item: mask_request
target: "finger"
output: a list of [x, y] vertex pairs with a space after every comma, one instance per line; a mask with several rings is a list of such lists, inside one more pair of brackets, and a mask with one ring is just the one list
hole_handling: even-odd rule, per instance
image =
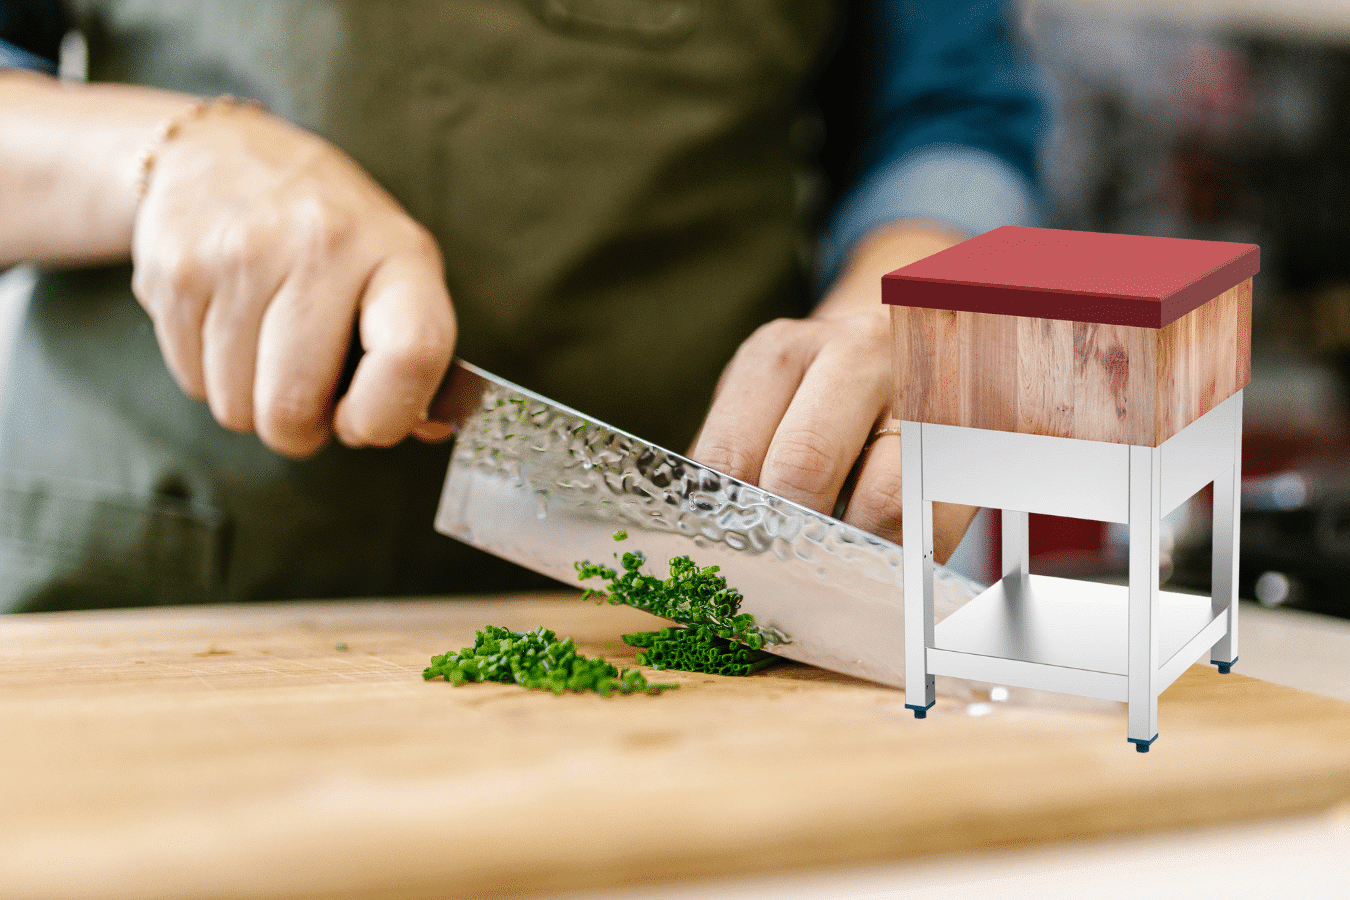
[[209, 283], [195, 260], [181, 258], [170, 263], [162, 259], [144, 261], [135, 265], [132, 281], [133, 293], [150, 318], [167, 368], [179, 387], [186, 395], [201, 400], [207, 396], [203, 371], [202, 348], [202, 331], [211, 293]]
[[[902, 439], [898, 434], [888, 433], [873, 440], [865, 451], [855, 486], [843, 515], [843, 520], [873, 534], [896, 543], [902, 543], [903, 528], [902, 489]], [[956, 550], [977, 511], [977, 507], [935, 501], [933, 508], [933, 540], [934, 560], [944, 565]]]
[[902, 543], [902, 512], [901, 470], [902, 442], [900, 436], [895, 434], [884, 434], [872, 441], [864, 452], [857, 479], [844, 511], [843, 520], [877, 536], [895, 543]]
[[874, 425], [889, 407], [890, 379], [888, 332], [883, 334], [881, 318], [868, 316], [840, 324], [813, 360], [774, 435], [765, 458], [759, 484], [767, 490], [821, 512], [830, 513]]
[[404, 253], [388, 258], [373, 272], [362, 298], [359, 323], [363, 353], [347, 393], [337, 403], [334, 426], [340, 440], [350, 446], [390, 446], [404, 439], [425, 421], [426, 411], [452, 358], [457, 333], [456, 322], [437, 256], [427, 253]]
[[441, 443], [452, 437], [456, 431], [455, 426], [437, 421], [428, 421], [415, 426], [413, 430], [413, 435], [422, 441], [429, 443]]
[[254, 388], [260, 332], [265, 311], [279, 287], [281, 277], [271, 274], [260, 255], [256, 258], [239, 258], [218, 267], [219, 276], [204, 316], [201, 337], [201, 356], [206, 397], [213, 415], [222, 426], [235, 431], [248, 433], [255, 430]]
[[258, 436], [274, 451], [297, 459], [311, 456], [324, 446], [331, 433], [333, 397], [351, 339], [355, 306], [364, 281], [359, 271], [332, 264], [328, 266], [297, 266], [281, 285], [263, 317], [258, 342], [255, 379], [251, 399]]
[[940, 564], [946, 564], [955, 552], [980, 507], [935, 501], [933, 508], [934, 548], [934, 559]]
[[759, 481], [763, 461], [779, 423], [788, 408], [821, 341], [819, 328], [810, 323], [783, 319], [763, 325], [741, 345], [721, 376], [711, 406], [689, 455], [693, 459], [719, 471], [753, 484]]

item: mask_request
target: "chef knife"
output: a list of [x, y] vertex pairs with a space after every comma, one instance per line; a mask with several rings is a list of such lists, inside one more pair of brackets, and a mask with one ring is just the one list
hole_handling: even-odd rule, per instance
[[[687, 554], [700, 566], [714, 565], [744, 597], [741, 611], [753, 614], [760, 628], [785, 640], [766, 648], [777, 655], [888, 685], [903, 686], [903, 564], [901, 547], [640, 439], [456, 359], [429, 412], [430, 418], [456, 426], [456, 437], [435, 521], [436, 530], [574, 587], [581, 587], [574, 564], [583, 559], [617, 567], [615, 555], [626, 550], [643, 552], [649, 573], [665, 578], [665, 560]], [[939, 619], [974, 595], [965, 579], [940, 569], [935, 586], [935, 610]], [[612, 539], [622, 529], [629, 535], [622, 545]]]

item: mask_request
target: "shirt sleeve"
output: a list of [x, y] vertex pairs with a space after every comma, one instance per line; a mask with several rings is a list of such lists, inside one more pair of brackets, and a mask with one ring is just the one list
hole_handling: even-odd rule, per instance
[[1037, 153], [1046, 110], [1035, 71], [1018, 46], [1014, 5], [1003, 0], [875, 0], [858, 11], [862, 26], [852, 51], [863, 55], [858, 84], [865, 87], [852, 168], [856, 174], [827, 221], [817, 252], [818, 287], [823, 291], [838, 274], [854, 244], [870, 230], [885, 223], [914, 218], [937, 221], [974, 235], [1004, 224], [1034, 224], [1038, 219]]
[[0, 0], [0, 68], [23, 68], [56, 74], [61, 42], [67, 28], [66, 15], [60, 0]]

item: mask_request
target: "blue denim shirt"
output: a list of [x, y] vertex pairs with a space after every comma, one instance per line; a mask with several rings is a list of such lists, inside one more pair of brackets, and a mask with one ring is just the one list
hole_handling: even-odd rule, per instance
[[833, 210], [818, 246], [818, 288], [825, 289], [837, 275], [853, 245], [871, 229], [888, 222], [914, 218], [937, 221], [974, 236], [1004, 224], [1036, 224], [1037, 156], [1046, 113], [1034, 67], [1017, 49], [1013, 4], [1002, 0], [874, 0], [854, 10], [865, 26], [858, 51], [867, 60], [859, 81], [867, 92], [855, 148], [857, 173]]
[[60, 0], [0, 0], [0, 68], [13, 67], [31, 69], [55, 75], [60, 42], [66, 27], [66, 21]]
[[[1036, 155], [1043, 124], [1043, 105], [1031, 65], [1016, 52], [1012, 4], [1006, 0], [867, 0], [853, 4], [862, 46], [845, 48], [864, 59], [862, 83], [866, 88], [851, 169], [855, 174], [828, 218], [817, 248], [817, 289], [823, 292], [838, 274], [854, 244], [874, 227], [890, 222], [915, 218], [941, 222], [973, 236], [1004, 224], [1033, 224], [1036, 219]], [[22, 67], [54, 73], [65, 20], [60, 0], [0, 0], [0, 67]]]

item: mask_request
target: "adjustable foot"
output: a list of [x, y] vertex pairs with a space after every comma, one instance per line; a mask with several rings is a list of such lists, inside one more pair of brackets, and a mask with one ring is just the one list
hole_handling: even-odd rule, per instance
[[926, 718], [927, 712], [935, 703], [930, 703], [925, 706], [921, 706], [906, 704], [906, 708], [912, 710], [916, 719], [921, 719]]
[[1217, 666], [1219, 674], [1228, 674], [1231, 672], [1232, 666], [1236, 664], [1238, 660], [1236, 656], [1233, 660], [1226, 662], [1215, 660], [1210, 660], [1211, 664]]
[[1142, 753], [1148, 752], [1152, 743], [1157, 740], [1158, 735], [1156, 733], [1153, 737], [1147, 740], [1132, 738], [1126, 739], [1131, 743], [1135, 744], [1137, 752]]

